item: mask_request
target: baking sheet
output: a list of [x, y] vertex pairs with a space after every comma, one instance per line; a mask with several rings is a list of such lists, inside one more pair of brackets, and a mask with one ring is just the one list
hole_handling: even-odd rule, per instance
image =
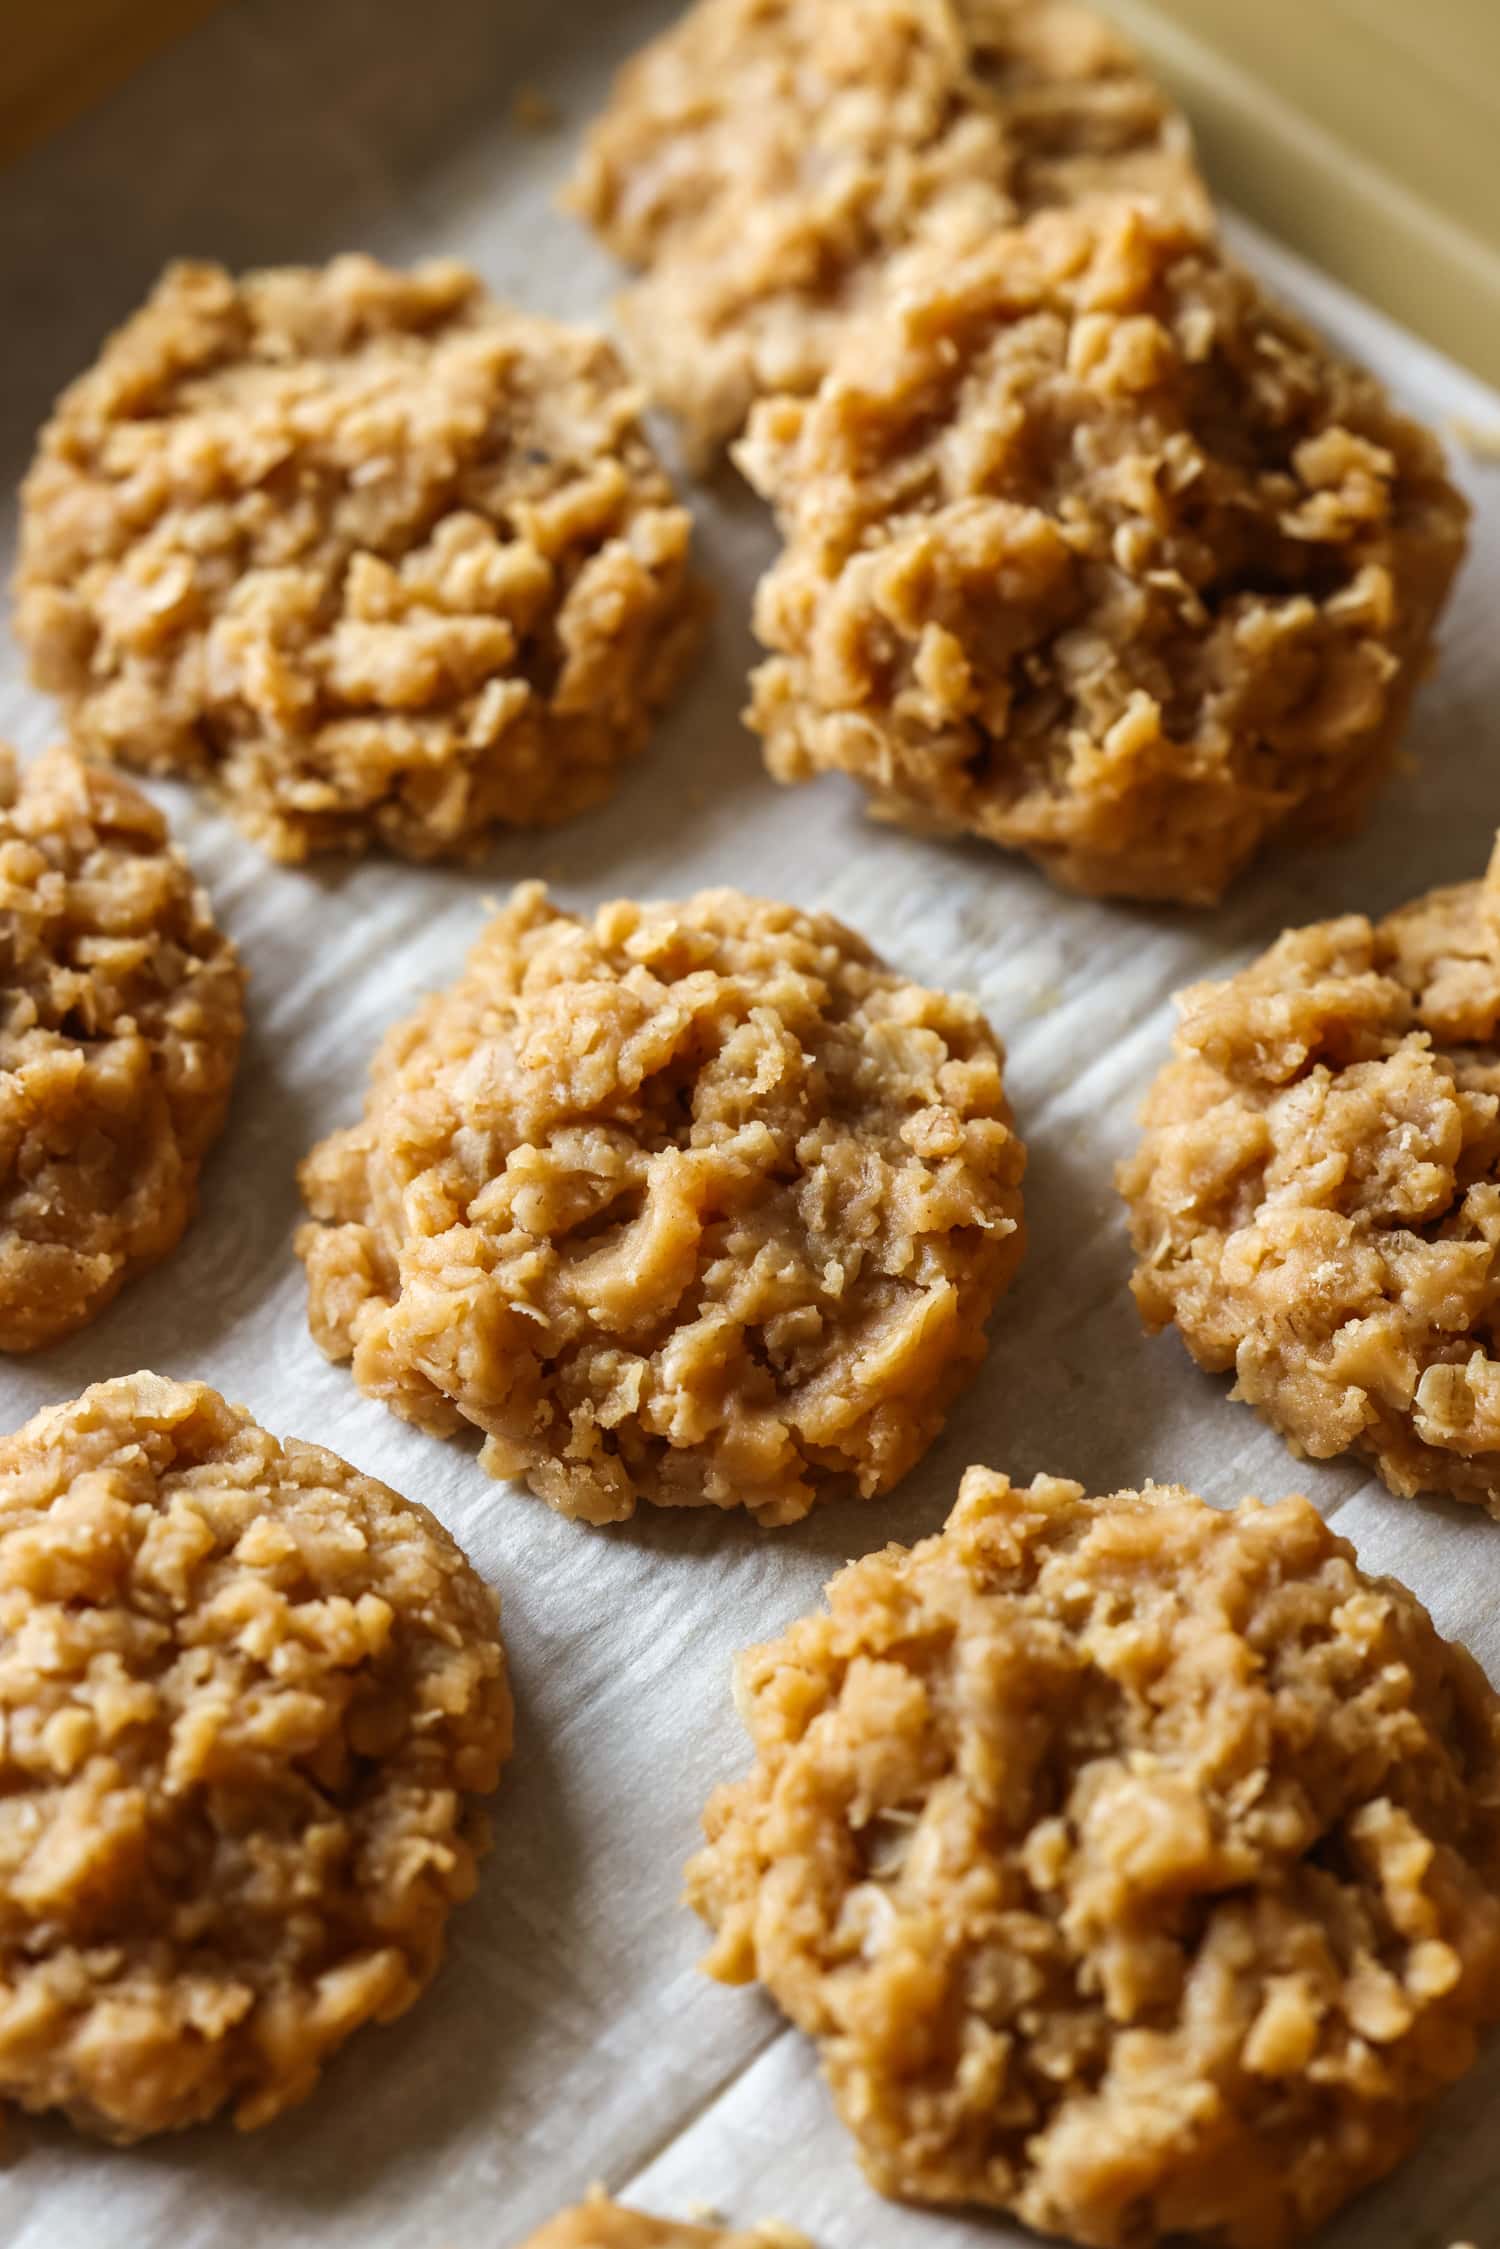
[[[977, 846], [927, 843], [867, 824], [847, 783], [775, 791], [735, 718], [749, 661], [748, 592], [773, 543], [760, 509], [730, 480], [694, 492], [702, 566], [721, 594], [712, 652], [655, 746], [604, 811], [554, 835], [503, 841], [482, 870], [448, 875], [381, 862], [309, 873], [276, 869], [179, 788], [159, 791], [252, 972], [252, 1027], [227, 1135], [205, 1174], [202, 1216], [177, 1255], [71, 1343], [0, 1369], [0, 1427], [99, 1378], [145, 1366], [214, 1383], [278, 1431], [315, 1436], [439, 1512], [501, 1591], [519, 1701], [518, 1750], [495, 1805], [497, 1844], [435, 1987], [400, 2024], [359, 2037], [303, 2108], [250, 2140], [214, 2127], [124, 2154], [94, 2148], [61, 2126], [17, 2121], [0, 2141], [0, 2241], [24, 2249], [239, 2243], [505, 2249], [591, 2180], [673, 2215], [702, 2204], [796, 2221], [825, 2249], [996, 2249], [1024, 2238], [1002, 2224], [896, 2210], [866, 2191], [802, 2044], [758, 1994], [721, 1992], [695, 1972], [704, 1937], [676, 1896], [707, 1790], [746, 1761], [728, 1690], [731, 1653], [803, 1612], [844, 1557], [937, 1527], [968, 1461], [1075, 1475], [1097, 1489], [1174, 1477], [1221, 1501], [1306, 1487], [1375, 1568], [1398, 1571], [1500, 1677], [1500, 1526], [1448, 1503], [1396, 1503], [1347, 1466], [1298, 1466], [1251, 1413], [1193, 1370], [1174, 1338], [1144, 1339], [1125, 1288], [1129, 1259], [1109, 1175], [1168, 1036], [1173, 988], [1239, 964], [1293, 919], [1393, 905], [1426, 886], [1478, 873], [1500, 812], [1499, 469], [1458, 462], [1478, 509], [1473, 553], [1409, 738], [1416, 758], [1357, 843], [1266, 865], [1211, 916], [1100, 906], [1059, 895], [1026, 867]], [[569, 907], [726, 881], [843, 914], [914, 976], [976, 991], [1009, 1044], [1017, 1119], [1030, 1147], [1028, 1260], [996, 1320], [991, 1358], [934, 1452], [897, 1494], [768, 1535], [737, 1519], [645, 1512], [636, 1524], [592, 1532], [481, 1476], [471, 1449], [406, 1431], [313, 1350], [290, 1242], [299, 1155], [359, 1105], [366, 1061], [382, 1029], [455, 971], [497, 892], [541, 872]], [[601, 316], [615, 275], [551, 199], [615, 62], [671, 12], [657, 1], [236, 0], [110, 102], [0, 178], [0, 490], [13, 491], [47, 401], [174, 253], [262, 263], [362, 246], [395, 261], [439, 251], [470, 257], [494, 287], [558, 315]], [[1500, 2249], [1499, 2048], [1442, 2110], [1423, 2154], [1327, 2233], [1328, 2249]], [[1427, 417], [1500, 430], [1500, 399], [1242, 229], [1252, 262]], [[0, 637], [0, 731], [35, 752], [57, 724]], [[511, 102], [528, 85], [557, 100], [565, 123], [546, 137], [520, 130]]]

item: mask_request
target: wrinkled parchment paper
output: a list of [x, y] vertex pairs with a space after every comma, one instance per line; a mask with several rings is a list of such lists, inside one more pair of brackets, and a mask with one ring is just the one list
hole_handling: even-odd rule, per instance
[[[395, 2249], [507, 2249], [594, 2178], [660, 2212], [785, 2217], [827, 2249], [1008, 2249], [1022, 2238], [1002, 2224], [896, 2210], [865, 2189], [803, 2043], [757, 1994], [723, 1992], [695, 1972], [704, 1937], [676, 1897], [704, 1795], [746, 1759], [728, 1688], [732, 1652], [801, 1614], [844, 1558], [939, 1525], [967, 1462], [1077, 1476], [1098, 1490], [1178, 1478], [1218, 1501], [1305, 1487], [1374, 1568], [1399, 1572], [1500, 1677], [1500, 1525], [1449, 1503], [1397, 1503], [1348, 1466], [1300, 1465], [1169, 1337], [1145, 1340], [1126, 1292], [1128, 1256], [1110, 1173], [1168, 1037], [1173, 988], [1240, 964], [1291, 920], [1394, 903], [1481, 870], [1500, 811], [1500, 467], [1459, 462], [1479, 508], [1473, 553], [1409, 738], [1415, 761], [1355, 844], [1268, 864], [1210, 915], [1085, 904], [985, 847], [926, 843], [868, 824], [848, 783], [777, 792], [736, 719], [749, 657], [749, 589], [772, 549], [765, 518], [732, 477], [692, 495], [720, 610], [711, 654], [655, 746], [604, 811], [552, 836], [506, 840], [477, 873], [382, 864], [279, 871], [180, 788], [160, 793], [252, 972], [252, 1028], [226, 1137], [205, 1174], [202, 1216], [178, 1253], [69, 1344], [0, 1369], [1, 1427], [100, 1378], [145, 1367], [215, 1383], [277, 1431], [317, 1438], [437, 1510], [501, 1591], [519, 1701], [518, 1753], [496, 1801], [496, 1848], [434, 1988], [400, 2024], [360, 2035], [303, 2109], [248, 2140], [217, 2126], [120, 2154], [23, 2119], [0, 2140], [0, 2242], [21, 2249], [382, 2244]], [[768, 1535], [734, 1518], [654, 1515], [608, 1532], [573, 1526], [479, 1472], [471, 1449], [406, 1431], [314, 1351], [290, 1243], [299, 1155], [359, 1106], [366, 1062], [383, 1028], [454, 973], [496, 893], [540, 872], [569, 906], [728, 882], [842, 914], [913, 976], [976, 991], [1008, 1043], [1017, 1120], [1030, 1148], [1028, 1260], [996, 1321], [991, 1357], [936, 1450], [896, 1495]], [[0, 178], [0, 542], [8, 570], [13, 492], [48, 401], [173, 254], [264, 264], [363, 246], [394, 262], [442, 251], [471, 259], [496, 289], [552, 314], [603, 317], [613, 272], [551, 199], [614, 64], [671, 11], [659, 0], [234, 0], [103, 106]], [[1440, 2249], [1460, 2238], [1500, 2246], [1500, 2047], [1444, 2107], [1421, 2155], [1326, 2234], [1328, 2249]], [[1427, 417], [1500, 430], [1500, 400], [1242, 229], [1252, 262]], [[57, 728], [0, 633], [0, 731], [33, 753]], [[558, 103], [556, 131], [526, 130], [513, 107], [525, 87]]]

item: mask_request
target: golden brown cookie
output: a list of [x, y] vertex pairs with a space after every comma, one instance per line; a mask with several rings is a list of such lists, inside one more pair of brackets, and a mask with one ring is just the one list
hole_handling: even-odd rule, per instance
[[391, 1033], [376, 1059], [363, 1120], [315, 1149], [300, 1174], [313, 1221], [300, 1232], [315, 1339], [396, 1412], [441, 1434], [472, 1424], [488, 1437], [480, 1460], [496, 1476], [517, 1475], [559, 1511], [597, 1523], [629, 1517], [638, 1502], [746, 1508], [766, 1526], [795, 1521], [821, 1498], [882, 1493], [919, 1459], [985, 1348], [983, 1324], [1021, 1255], [1021, 1150], [1002, 1089], [1003, 1052], [973, 1002], [911, 984], [832, 918], [718, 889], [675, 904], [610, 903], [586, 923], [555, 909], [537, 884], [521, 887], [479, 940], [460, 979]]
[[1175, 1052], [1147, 1097], [1142, 1146], [1118, 1173], [1139, 1260], [1132, 1287], [1148, 1329], [1175, 1324], [1200, 1366], [1236, 1375], [1235, 1395], [1256, 1404], [1298, 1452], [1325, 1459], [1349, 1450], [1370, 1460], [1393, 1492], [1446, 1491], [1500, 1513], [1500, 1363], [1495, 1340], [1500, 1268], [1500, 850], [1485, 881], [1437, 891], [1377, 923], [1352, 915], [1289, 932], [1240, 975], [1181, 993]]
[[812, 2249], [804, 2237], [779, 2223], [744, 2231], [660, 2219], [617, 2204], [596, 2193], [585, 2202], [560, 2213], [522, 2245], [522, 2249]]
[[0, 744], [0, 1350], [25, 1352], [53, 1342], [95, 1318], [131, 1277], [170, 1254], [194, 1213], [200, 1164], [223, 1126], [244, 1025], [242, 970], [160, 813], [135, 786], [58, 746], [26, 769]]
[[309, 2093], [327, 2059], [362, 2022], [391, 2020], [416, 1998], [438, 1965], [450, 1906], [471, 1894], [488, 1827], [471, 1799], [492, 1790], [511, 1743], [511, 1708], [493, 1596], [436, 1519], [318, 1446], [272, 1437], [206, 1387], [142, 1374], [98, 1385], [0, 1441], [0, 1693], [5, 1767], [0, 1809], [0, 2096], [31, 2110], [63, 2109], [80, 2127], [120, 2142], [198, 2122], [227, 2105], [242, 2129], [262, 2124]]
[[640, 428], [637, 397], [604, 339], [496, 305], [464, 266], [439, 261], [402, 274], [352, 255], [321, 269], [275, 269], [235, 279], [214, 265], [177, 265], [60, 401], [25, 487], [17, 622], [37, 683], [63, 698], [82, 747], [151, 770], [208, 780], [251, 835], [282, 860], [383, 845], [418, 860], [474, 854], [499, 825], [552, 823], [602, 799], [678, 679], [700, 614], [687, 572], [690, 525]]
[[1276, 2249], [1308, 2232], [1411, 2148], [1430, 2100], [1473, 2062], [1479, 2030], [1500, 2018], [1500, 1701], [1466, 1651], [1442, 1640], [1410, 1591], [1367, 1575], [1303, 1498], [1221, 1512], [1175, 1486], [1090, 1500], [1077, 1485], [1042, 1477], [1027, 1491], [976, 1467], [942, 1535], [850, 1565], [828, 1587], [828, 1609], [742, 1659], [737, 1695], [758, 1756], [750, 1775], [711, 1800], [688, 1894], [718, 1933], [708, 1967], [729, 1982], [757, 1978], [818, 2046], [834, 2098], [880, 2191], [922, 2203], [994, 2205], [1045, 2233], [1106, 2249], [1191, 2237], [1228, 2249]]
[[590, 135], [569, 202], [619, 256], [645, 273], [618, 306], [631, 357], [657, 396], [682, 418], [694, 447], [704, 454], [736, 433], [757, 396], [816, 389], [850, 319], [888, 287], [893, 261], [914, 241], [973, 242], [1044, 209], [1126, 193], [1155, 199], [1207, 225], [1208, 203], [1184, 121], [1107, 23], [1071, 0], [713, 0], [701, 0], [622, 72], [609, 107]]
[[1210, 243], [1176, 220], [1119, 207], [1106, 217], [1047, 216], [959, 261], [938, 253], [909, 261], [900, 296], [854, 334], [816, 399], [763, 403], [739, 455], [754, 484], [778, 506], [787, 546], [757, 595], [756, 630], [771, 654], [754, 678], [751, 717], [778, 780], [844, 770], [865, 783], [877, 812], [922, 828], [971, 831], [1031, 857], [1059, 882], [1090, 893], [1208, 903], [1270, 836], [1348, 828], [1386, 771], [1464, 544], [1467, 512], [1432, 437], [1395, 411], [1376, 381], [1333, 356]]

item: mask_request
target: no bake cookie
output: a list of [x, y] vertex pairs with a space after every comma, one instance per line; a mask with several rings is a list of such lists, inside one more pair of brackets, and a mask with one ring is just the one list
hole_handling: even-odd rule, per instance
[[1068, 0], [703, 0], [622, 72], [609, 107], [590, 134], [570, 202], [622, 259], [645, 271], [617, 308], [632, 360], [704, 454], [736, 433], [758, 395], [815, 389], [849, 321], [890, 287], [894, 263], [913, 242], [937, 242], [945, 253], [1047, 209], [1129, 193], [1208, 222], [1208, 203], [1184, 121], [1108, 24]]
[[441, 261], [401, 273], [349, 255], [322, 269], [273, 269], [235, 279], [215, 265], [177, 264], [56, 407], [24, 491], [17, 622], [36, 682], [64, 700], [81, 747], [136, 766], [206, 780], [255, 839], [282, 860], [380, 845], [417, 859], [472, 855], [498, 826], [552, 823], [601, 800], [674, 686], [695, 637], [700, 606], [687, 572], [690, 525], [640, 427], [637, 396], [606, 340], [495, 304], [466, 267]]
[[1500, 1510], [1500, 854], [1483, 881], [1437, 891], [1376, 923], [1356, 914], [1289, 931], [1259, 960], [1232, 978], [1183, 992], [1174, 1055], [1150, 1090], [1140, 1149], [1119, 1171], [1138, 1259], [1132, 1287], [1148, 1328], [1175, 1326], [1200, 1366], [1236, 1375], [1235, 1395], [1254, 1403], [1300, 1452], [1325, 1459], [1348, 1451], [1369, 1460], [1396, 1494], [1442, 1491]]
[[458, 982], [393, 1031], [376, 1059], [363, 1120], [317, 1147], [301, 1171], [312, 1222], [299, 1233], [316, 1340], [398, 1413], [441, 1434], [477, 1427], [491, 1473], [517, 1476], [560, 1511], [597, 1523], [628, 1518], [641, 1498], [663, 1505], [743, 1506], [767, 1526], [797, 1520], [820, 1498], [881, 1493], [920, 1458], [984, 1350], [984, 1322], [1020, 1257], [1022, 1148], [1010, 1126], [999, 1045], [973, 1002], [920, 987], [887, 967], [835, 920], [719, 889], [674, 904], [613, 903], [581, 922], [526, 885], [487, 928]]
[[851, 1564], [828, 1587], [828, 1608], [742, 1660], [737, 1697], [757, 1752], [752, 1773], [711, 1800], [688, 1895], [717, 1931], [710, 1971], [735, 1983], [757, 1978], [818, 2047], [833, 2096], [877, 2188], [917, 2203], [991, 2205], [1092, 2249], [1131, 2249], [1186, 2236], [1227, 2249], [1277, 2249], [1309, 2232], [1411, 2148], [1430, 2100], [1473, 2062], [1480, 2030], [1500, 2018], [1500, 1701], [1466, 1651], [1444, 1641], [1408, 1590], [1367, 1575], [1304, 1499], [1221, 1512], [1172, 1486], [1091, 1499], [1076, 1485], [1041, 1477], [1027, 1490], [973, 1468], [943, 1534]]
[[746, 2231], [728, 2231], [719, 2226], [666, 2220], [621, 2206], [599, 2194], [555, 2217], [523, 2245], [521, 2249], [812, 2249], [805, 2237], [780, 2224], [772, 2224]]
[[59, 746], [25, 769], [0, 745], [0, 1351], [29, 1351], [60, 1339], [100, 1313], [128, 1279], [169, 1255], [194, 1213], [200, 1164], [223, 1126], [244, 1027], [243, 976], [237, 958], [159, 812], [134, 785]]
[[438, 1965], [449, 1908], [471, 1892], [487, 1828], [475, 1800], [492, 1789], [511, 1742], [511, 1709], [494, 1598], [435, 1519], [318, 1446], [272, 1437], [206, 1387], [143, 1374], [100, 1384], [0, 1441], [0, 1686], [4, 1779], [0, 1805], [0, 2096], [30, 2110], [62, 2109], [82, 2128], [120, 2142], [194, 2123], [227, 2106], [241, 2128], [262, 2124], [309, 2093], [328, 2057], [364, 2022], [390, 2020], [414, 2000]]
[[781, 781], [844, 770], [865, 784], [877, 812], [922, 828], [972, 832], [1031, 857], [1059, 882], [1087, 892], [1206, 904], [1271, 836], [1336, 832], [1356, 822], [1388, 765], [1464, 545], [1467, 511], [1433, 437], [1395, 410], [1376, 381], [1333, 355], [1203, 236], [1163, 214], [1122, 208], [1097, 217], [1048, 215], [958, 261], [939, 252], [910, 260], [902, 291], [852, 337], [816, 398], [762, 403], [739, 458], [782, 518], [786, 549], [759, 588], [755, 627], [770, 656], [754, 678], [750, 718]]

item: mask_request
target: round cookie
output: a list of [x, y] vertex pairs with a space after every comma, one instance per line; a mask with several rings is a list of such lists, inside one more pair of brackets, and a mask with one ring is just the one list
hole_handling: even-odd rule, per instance
[[1077, 1485], [1042, 1477], [1027, 1491], [976, 1467], [941, 1535], [851, 1564], [828, 1587], [828, 1609], [742, 1659], [737, 1696], [758, 1755], [749, 1777], [711, 1800], [688, 1896], [718, 1932], [709, 1970], [729, 1982], [758, 1977], [791, 2020], [817, 2040], [834, 2098], [877, 2189], [918, 2203], [991, 2205], [1092, 2249], [1129, 2249], [1186, 2236], [1229, 2249], [1275, 2249], [1311, 2230], [1412, 2146], [1428, 2102], [1474, 2060], [1479, 2030], [1500, 2018], [1500, 1697], [1404, 1587], [1367, 1576], [1303, 1498], [1221, 1512], [1172, 1486], [1090, 1500]]
[[58, 1340], [97, 1316], [132, 1276], [169, 1255], [194, 1213], [200, 1164], [223, 1126], [244, 1026], [242, 970], [160, 813], [136, 787], [59, 746], [22, 771], [10, 749], [0, 749], [0, 1351], [28, 1351]]
[[1107, 23], [1072, 0], [725, 0], [701, 0], [622, 72], [607, 110], [591, 131], [569, 201], [619, 256], [645, 272], [617, 308], [632, 358], [656, 395], [683, 420], [694, 447], [706, 454], [738, 431], [757, 396], [816, 389], [850, 321], [890, 284], [893, 263], [915, 240], [976, 241], [1046, 208], [1126, 193], [1156, 199], [1207, 226], [1210, 208], [1185, 122]]
[[1236, 1375], [1235, 1395], [1257, 1405], [1299, 1452], [1326, 1459], [1349, 1450], [1370, 1460], [1392, 1492], [1444, 1491], [1500, 1512], [1500, 1361], [1495, 1342], [1500, 1272], [1500, 850], [1485, 881], [1437, 891], [1375, 924], [1355, 915], [1290, 931], [1240, 975], [1181, 993], [1174, 1056], [1156, 1080], [1144, 1109], [1142, 1146], [1118, 1171], [1139, 1261], [1131, 1286], [1148, 1329], [1175, 1325], [1200, 1366]]
[[31, 2110], [63, 2109], [82, 2128], [120, 2142], [196, 2123], [227, 2105], [242, 2129], [262, 2124], [310, 2092], [326, 2060], [362, 2022], [391, 2020], [419, 1994], [438, 1964], [449, 1907], [470, 1894], [488, 1829], [471, 1799], [492, 1789], [511, 1743], [511, 1707], [493, 1597], [436, 1519], [318, 1446], [275, 1439], [206, 1387], [142, 1374], [98, 1385], [0, 1441], [0, 1690], [6, 1784], [0, 1802], [0, 2096]]
[[917, 1461], [985, 1350], [983, 1324], [1020, 1257], [1022, 1148], [1010, 1127], [1000, 1047], [973, 1002], [921, 988], [889, 970], [836, 920], [718, 889], [675, 904], [610, 903], [585, 923], [555, 909], [537, 884], [522, 886], [476, 944], [462, 978], [391, 1033], [375, 1062], [363, 1121], [320, 1144], [300, 1174], [313, 1222], [300, 1231], [315, 1339], [396, 1412], [442, 1434], [472, 1423], [488, 1437], [480, 1459], [493, 1475], [516, 1475], [561, 1512], [597, 1523], [627, 1519], [641, 1497], [662, 1505], [744, 1506], [765, 1526], [796, 1521], [822, 1498], [881, 1493]]
[[1467, 506], [1446, 478], [1438, 442], [1392, 408], [1376, 381], [1334, 357], [1207, 241], [1173, 218], [1121, 206], [1102, 216], [1047, 215], [958, 261], [939, 251], [909, 260], [900, 293], [856, 332], [814, 401], [766, 401], [739, 453], [747, 474], [780, 511], [787, 546], [757, 594], [756, 630], [772, 656], [754, 676], [751, 720], [780, 781], [842, 769], [866, 784], [877, 812], [922, 828], [971, 831], [1034, 859], [1059, 883], [1087, 892], [1206, 904], [1270, 836], [1349, 827], [1386, 770], [1464, 543]]
[[701, 607], [687, 573], [690, 524], [640, 428], [637, 397], [606, 340], [496, 305], [464, 266], [439, 261], [402, 274], [350, 255], [322, 269], [274, 269], [235, 279], [214, 265], [178, 264], [57, 406], [24, 489], [17, 626], [37, 682], [63, 699], [82, 747], [134, 765], [208, 780], [251, 835], [281, 860], [382, 845], [416, 859], [474, 855], [497, 826], [555, 822], [601, 800], [677, 681], [695, 636]]
[[805, 2237], [777, 2223], [747, 2231], [726, 2231], [720, 2227], [666, 2220], [620, 2206], [597, 2193], [583, 2203], [560, 2213], [524, 2244], [521, 2249], [812, 2249]]

